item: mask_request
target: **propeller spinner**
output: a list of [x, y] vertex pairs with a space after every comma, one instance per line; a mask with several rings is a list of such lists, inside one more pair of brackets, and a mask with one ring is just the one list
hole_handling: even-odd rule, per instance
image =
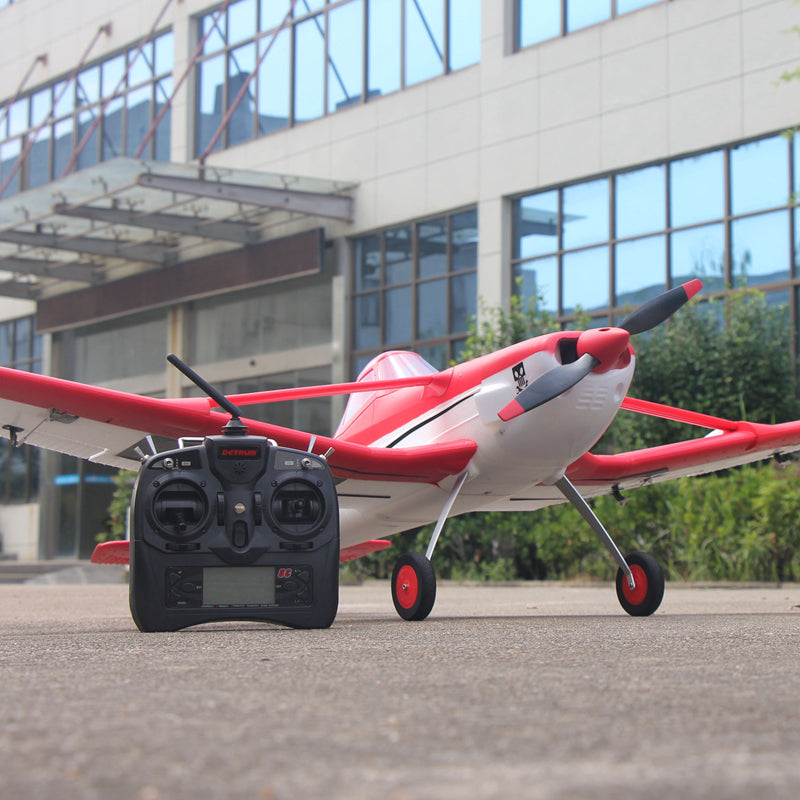
[[593, 371], [603, 372], [612, 368], [627, 347], [631, 336], [652, 329], [668, 318], [700, 291], [702, 284], [700, 280], [696, 279], [674, 288], [646, 302], [627, 317], [619, 327], [593, 329], [582, 332], [577, 342], [578, 359], [571, 363], [557, 366], [540, 377], [523, 390], [519, 395], [497, 413], [501, 420], [507, 421], [535, 408], [564, 393]]

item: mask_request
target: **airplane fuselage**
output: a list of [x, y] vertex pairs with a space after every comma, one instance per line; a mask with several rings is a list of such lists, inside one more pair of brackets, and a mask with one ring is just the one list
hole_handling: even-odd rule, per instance
[[[636, 362], [629, 344], [615, 363], [587, 376], [553, 403], [547, 403], [506, 422], [497, 415], [525, 387], [545, 373], [573, 357], [577, 334], [565, 332], [541, 336], [436, 374], [429, 385], [384, 392], [359, 400], [360, 412], [341, 427], [336, 436], [376, 447], [399, 448], [469, 439], [477, 443], [477, 449], [467, 468], [468, 475], [450, 515], [482, 510], [534, 509], [565, 500], [552, 484], [563, 475], [567, 467], [589, 450], [611, 424], [628, 390]], [[435, 520], [457, 477], [452, 477], [435, 486], [424, 484], [394, 485], [347, 481], [339, 487], [343, 545], [414, 528]]]

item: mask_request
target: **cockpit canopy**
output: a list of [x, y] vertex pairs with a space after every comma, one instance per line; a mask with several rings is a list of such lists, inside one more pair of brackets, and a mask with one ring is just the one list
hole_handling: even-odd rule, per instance
[[[369, 362], [358, 376], [357, 381], [359, 383], [417, 377], [434, 374], [438, 371], [420, 355], [409, 351], [390, 351], [378, 355]], [[384, 391], [375, 392], [358, 392], [351, 395], [335, 435], [336, 437], [345, 438], [348, 430], [365, 409]]]

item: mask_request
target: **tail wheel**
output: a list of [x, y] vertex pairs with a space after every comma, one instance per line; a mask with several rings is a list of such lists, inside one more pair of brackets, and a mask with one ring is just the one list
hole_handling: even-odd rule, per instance
[[430, 561], [423, 554], [411, 552], [401, 556], [394, 567], [391, 584], [393, 604], [402, 619], [415, 621], [425, 619], [433, 608], [436, 595], [436, 580], [435, 573]]
[[648, 616], [655, 612], [662, 600], [664, 592], [664, 577], [663, 572], [657, 560], [647, 553], [635, 552], [625, 558], [633, 575], [636, 586], [631, 590], [626, 576], [622, 569], [618, 570], [616, 580], [616, 590], [619, 601], [625, 611], [632, 616]]

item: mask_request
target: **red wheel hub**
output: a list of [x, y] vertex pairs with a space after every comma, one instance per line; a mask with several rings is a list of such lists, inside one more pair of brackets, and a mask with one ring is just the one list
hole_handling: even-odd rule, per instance
[[630, 567], [636, 585], [634, 589], [630, 588], [627, 577], [623, 577], [622, 582], [622, 592], [627, 602], [634, 606], [641, 605], [646, 599], [648, 588], [648, 583], [646, 573], [639, 565], [633, 564]]
[[416, 602], [419, 594], [419, 583], [416, 571], [409, 565], [404, 565], [399, 571], [397, 575], [395, 589], [398, 602], [404, 609], [411, 609]]

